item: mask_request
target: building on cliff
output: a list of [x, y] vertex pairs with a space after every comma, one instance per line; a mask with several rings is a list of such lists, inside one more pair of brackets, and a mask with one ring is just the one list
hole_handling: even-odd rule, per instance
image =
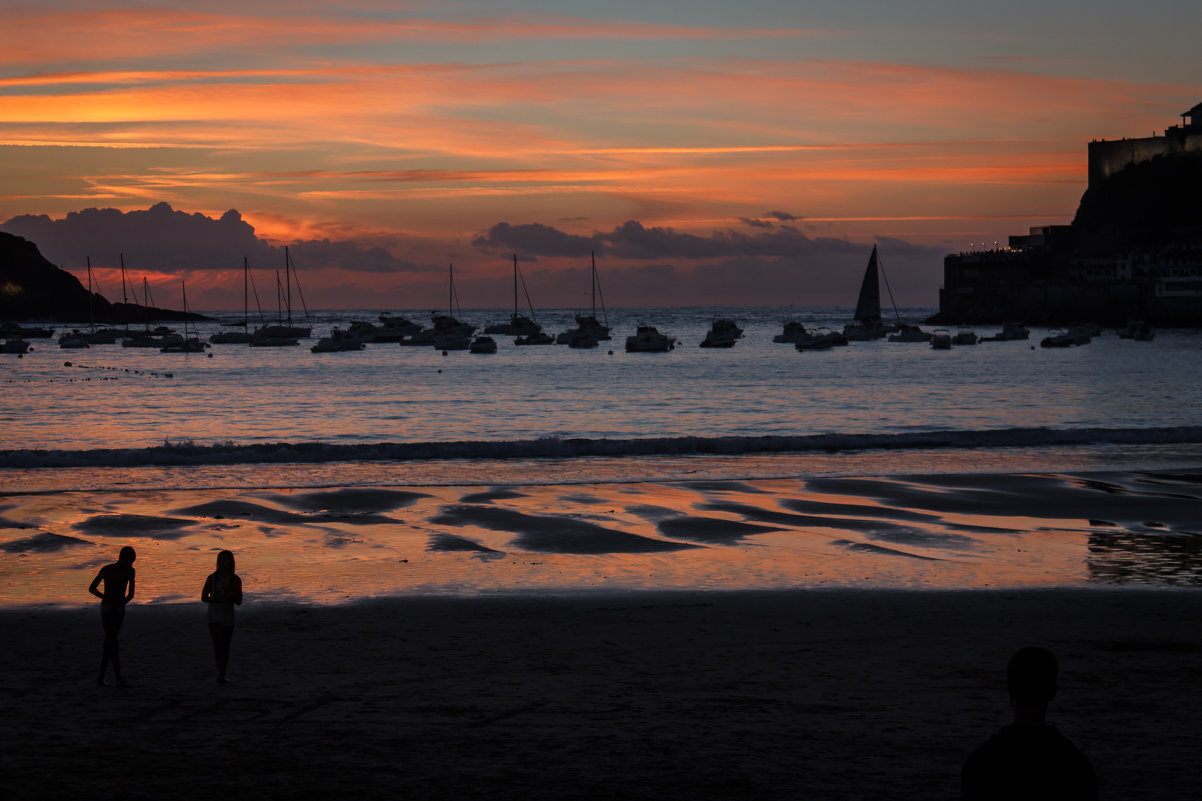
[[944, 261], [944, 284], [940, 291], [940, 311], [932, 321], [940, 323], [1022, 321], [1031, 323], [1060, 324], [1089, 321], [1118, 326], [1137, 318], [1159, 326], [1202, 327], [1202, 108], [1201, 104], [1182, 114], [1182, 125], [1168, 128], [1164, 136], [1089, 143], [1089, 183], [1072, 224], [1035, 227], [1024, 235], [1010, 236], [1007, 248], [949, 254]]

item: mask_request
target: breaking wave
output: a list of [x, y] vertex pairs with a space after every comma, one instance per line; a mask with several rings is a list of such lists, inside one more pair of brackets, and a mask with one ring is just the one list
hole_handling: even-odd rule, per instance
[[1141, 445], [1202, 443], [1202, 426], [1141, 428], [1019, 428], [967, 431], [950, 430], [893, 434], [836, 434], [698, 437], [694, 436], [624, 439], [547, 437], [527, 440], [493, 441], [342, 443], [309, 442], [241, 444], [180, 442], [145, 448], [74, 450], [0, 450], [0, 470], [76, 467], [132, 467], [261, 464], [314, 464], [338, 462], [377, 462], [427, 460], [451, 460], [564, 459], [590, 457], [625, 457], [794, 453], [825, 453], [946, 449], [1012, 448], [1101, 445]]

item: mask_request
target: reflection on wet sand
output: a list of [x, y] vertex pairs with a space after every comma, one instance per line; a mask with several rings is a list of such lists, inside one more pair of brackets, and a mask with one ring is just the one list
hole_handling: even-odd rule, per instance
[[1161, 584], [1175, 586], [1202, 586], [1202, 534], [1147, 531], [1099, 531], [1090, 533], [1088, 543], [1088, 563], [1091, 582], [1110, 584]]
[[139, 548], [139, 596], [148, 600], [192, 596], [196, 575], [221, 548], [239, 551], [239, 570], [258, 598], [290, 599], [297, 587], [315, 588], [306, 597], [319, 603], [399, 593], [431, 594], [602, 589], [844, 587], [939, 588], [1070, 586], [1088, 583], [1202, 586], [1202, 483], [1192, 474], [1163, 473], [940, 475], [887, 478], [833, 478], [564, 486], [378, 488], [67, 493], [0, 497], [0, 551], [5, 552], [7, 582], [0, 586], [0, 603], [81, 603], [88, 572], [109, 555], [115, 540]]

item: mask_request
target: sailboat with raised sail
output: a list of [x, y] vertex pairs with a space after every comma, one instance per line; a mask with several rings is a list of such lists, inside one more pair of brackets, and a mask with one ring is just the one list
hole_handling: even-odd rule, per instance
[[599, 341], [611, 339], [610, 329], [605, 308], [603, 295], [601, 299], [603, 316], [607, 317], [604, 324], [597, 320], [596, 313], [597, 298], [600, 290], [599, 278], [595, 262], [595, 251], [591, 255], [591, 287], [592, 305], [591, 314], [587, 316], [577, 314], [575, 318], [578, 327], [560, 333], [556, 339], [556, 344], [567, 344], [573, 347], [595, 347]]
[[874, 244], [862, 281], [855, 311], [855, 322], [847, 324], [842, 331], [848, 340], [864, 341], [884, 338], [890, 330], [884, 325], [881, 316], [880, 279], [880, 267], [877, 246]]
[[[518, 267], [517, 254], [513, 254], [513, 311], [509, 323], [500, 323], [487, 326], [484, 330], [484, 334], [499, 334], [528, 337], [541, 334], [541, 326], [533, 319], [534, 315], [533, 307]], [[519, 313], [518, 290], [519, 280], [525, 293], [531, 316], [527, 317]]]

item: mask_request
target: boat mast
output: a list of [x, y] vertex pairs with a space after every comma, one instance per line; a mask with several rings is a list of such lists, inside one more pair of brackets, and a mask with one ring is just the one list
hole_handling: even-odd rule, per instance
[[[592, 273], [593, 305], [593, 317], [595, 321], [596, 296], [600, 290], [599, 279], [595, 264], [595, 251], [591, 251], [591, 257], [592, 265], [591, 269]], [[604, 324], [608, 325], [607, 312], [605, 308], [604, 299], [602, 294], [602, 302], [603, 316], [607, 317]]]
[[184, 323], [185, 332], [184, 335], [184, 346], [186, 352], [188, 339], [188, 318], [186, 294], [186, 283], [181, 279], [182, 297], [183, 301]]
[[[895, 312], [895, 319], [898, 325], [901, 323], [900, 316], [895, 303], [887, 277], [882, 264], [878, 257], [877, 262], [879, 271], [882, 278], [884, 278], [885, 284], [890, 297], [891, 303]], [[876, 252], [876, 247], [874, 244], [874, 255]]]
[[285, 268], [285, 275], [287, 319], [288, 326], [291, 330], [292, 325], [291, 310], [291, 291], [290, 268], [290, 256], [288, 246], [285, 246], [285, 255], [286, 259]]
[[244, 256], [244, 318], [243, 327], [245, 331], [248, 326], [248, 262], [247, 257]]
[[86, 256], [87, 267], [89, 310], [89, 325], [90, 329], [94, 334], [93, 294], [92, 287], [92, 272], [90, 262], [90, 256]]
[[518, 268], [516, 252], [513, 256], [513, 286], [514, 308], [513, 314], [511, 318], [511, 322], [515, 321], [518, 316]]
[[144, 287], [143, 305], [144, 311], [144, 327], [147, 333], [149, 332], [150, 306], [151, 301], [148, 283], [145, 275], [143, 279]]
[[120, 255], [120, 262], [122, 279], [123, 301], [124, 304], [128, 305], [128, 297], [126, 293], [126, 273], [123, 258], [123, 252]]

